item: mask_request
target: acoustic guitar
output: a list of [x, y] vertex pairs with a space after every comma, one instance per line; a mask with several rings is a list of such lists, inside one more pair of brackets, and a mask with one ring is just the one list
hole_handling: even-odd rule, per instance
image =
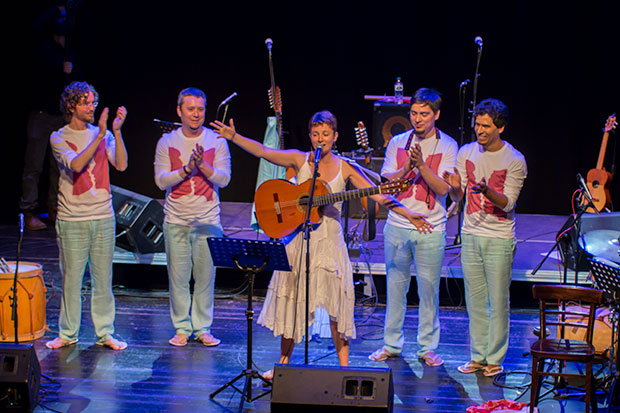
[[[612, 176], [603, 166], [609, 136], [610, 132], [614, 130], [616, 125], [616, 116], [614, 112], [607, 120], [603, 129], [603, 136], [596, 167], [590, 170], [587, 174], [586, 184], [592, 196], [594, 205], [598, 211], [602, 211], [605, 207], [611, 207], [610, 188]], [[585, 211], [589, 213], [597, 212], [590, 206]], [[583, 206], [589, 202], [585, 198], [581, 201]]]
[[[270, 107], [273, 108], [276, 119], [276, 129], [279, 141], [278, 149], [282, 150], [285, 149], [284, 140], [283, 122], [282, 118], [283, 112], [283, 105], [280, 87], [276, 85], [275, 78], [272, 54], [272, 49], [273, 41], [269, 37], [265, 42], [268, 49], [269, 60], [270, 82], [271, 86], [268, 90], [268, 99]], [[295, 176], [295, 172], [293, 168], [286, 168], [286, 178], [291, 179]]]
[[[356, 128], [354, 128], [355, 132], [356, 140], [357, 144], [361, 147], [360, 153], [364, 155], [365, 166], [369, 167], [371, 162], [371, 154], [373, 149], [369, 147], [369, 139], [368, 135], [367, 130], [363, 121], [359, 121]], [[365, 197], [360, 199], [362, 208], [367, 214], [369, 212], [368, 207], [368, 198]], [[374, 215], [370, 215], [373, 219], [378, 215], [379, 211], [379, 205], [375, 204]], [[373, 204], [371, 201], [371, 205]]]
[[[291, 234], [305, 221], [312, 181], [308, 180], [299, 185], [295, 185], [285, 180], [275, 179], [265, 181], [260, 185], [255, 194], [256, 219], [264, 233], [273, 238], [280, 238]], [[350, 190], [337, 193], [330, 193], [326, 185], [320, 180], [316, 180], [315, 194], [309, 220], [314, 224], [318, 223], [321, 217], [319, 207], [337, 202], [370, 196], [378, 194], [396, 194], [406, 191], [412, 183], [412, 179], [403, 179], [387, 182], [375, 187]]]
[[356, 128], [354, 128], [355, 132], [356, 140], [357, 144], [361, 147], [361, 152], [364, 156], [366, 165], [370, 163], [370, 155], [372, 152], [372, 148], [369, 147], [369, 139], [368, 135], [367, 130], [363, 122], [364, 121], [359, 121]]

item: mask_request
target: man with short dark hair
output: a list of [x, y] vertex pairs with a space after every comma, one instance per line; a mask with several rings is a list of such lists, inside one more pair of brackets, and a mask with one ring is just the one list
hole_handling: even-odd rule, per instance
[[465, 145], [458, 151], [456, 173], [445, 172], [444, 177], [451, 187], [451, 197], [457, 202], [467, 192], [462, 231], [461, 259], [464, 277], [466, 302], [468, 310], [471, 360], [458, 368], [461, 373], [471, 373], [482, 369], [484, 376], [495, 376], [503, 371], [502, 364], [507, 352], [509, 337], [509, 292], [513, 259], [516, 244], [515, 229], [515, 205], [528, 172], [524, 156], [501, 137], [508, 122], [508, 110], [505, 104], [495, 99], [485, 99], [474, 108], [475, 129], [477, 141]]
[[[218, 139], [213, 131], [204, 127], [206, 107], [206, 94], [197, 88], [188, 88], [181, 91], [177, 100], [177, 113], [181, 120], [181, 127], [162, 136], [157, 145], [154, 164], [156, 185], [166, 192], [164, 231], [170, 293], [170, 312], [176, 333], [168, 342], [175, 346], [185, 346], [190, 336], [205, 346], [216, 346], [221, 342], [210, 333], [213, 317], [215, 271], [207, 242], [207, 237], [221, 237], [223, 233], [220, 220], [219, 188], [225, 187], [231, 179], [230, 153], [226, 139]], [[190, 294], [190, 281], [193, 276], [194, 281], [193, 294]]]
[[444, 172], [454, 168], [458, 146], [454, 139], [435, 127], [435, 123], [440, 115], [441, 95], [433, 89], [422, 88], [417, 90], [410, 107], [410, 119], [414, 129], [392, 137], [387, 148], [381, 175], [389, 179], [412, 178], [414, 183], [409, 191], [395, 196], [399, 201], [415, 213], [423, 214], [434, 228], [432, 233], [420, 232], [411, 223], [390, 211], [384, 230], [384, 242], [387, 283], [387, 305], [384, 332], [384, 346], [369, 356], [370, 360], [379, 361], [402, 354], [404, 342], [403, 327], [407, 303], [407, 295], [411, 279], [411, 263], [415, 264], [419, 298], [418, 349], [417, 353], [419, 360], [432, 367], [443, 365], [443, 359], [435, 353], [439, 343], [440, 329], [438, 312], [440, 275], [446, 240], [446, 214], [445, 201], [449, 186], [441, 177]]

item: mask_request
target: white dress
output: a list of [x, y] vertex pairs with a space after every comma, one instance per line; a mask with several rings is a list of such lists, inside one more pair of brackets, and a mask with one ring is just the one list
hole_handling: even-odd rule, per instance
[[[342, 338], [355, 338], [354, 311], [355, 294], [353, 283], [352, 269], [344, 239], [340, 219], [342, 202], [323, 207], [323, 215], [320, 225], [310, 232], [309, 326], [314, 322], [316, 307], [324, 309], [337, 324], [337, 329]], [[274, 271], [269, 286], [263, 307], [256, 322], [274, 331], [274, 336], [282, 335], [286, 338], [293, 338], [295, 342], [300, 342], [303, 338], [305, 330], [306, 242], [301, 230], [286, 246], [287, 255], [293, 271], [288, 272]], [[332, 193], [344, 191], [346, 184], [342, 176], [342, 161], [339, 157], [339, 172], [333, 180], [326, 184]], [[297, 174], [297, 182], [303, 182], [311, 178], [313, 174], [307, 160]]]

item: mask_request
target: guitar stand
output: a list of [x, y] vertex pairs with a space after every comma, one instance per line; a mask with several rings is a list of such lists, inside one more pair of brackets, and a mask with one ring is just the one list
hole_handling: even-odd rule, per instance
[[[215, 267], [236, 268], [244, 271], [248, 282], [248, 291], [247, 308], [245, 312], [247, 324], [247, 360], [246, 367], [235, 377], [208, 396], [212, 399], [226, 388], [231, 387], [242, 395], [239, 405], [238, 411], [242, 413], [244, 402], [252, 402], [272, 392], [270, 389], [252, 397], [252, 379], [260, 379], [265, 384], [271, 387], [271, 382], [263, 377], [253, 368], [252, 351], [252, 341], [253, 311], [252, 307], [254, 279], [256, 274], [262, 271], [277, 270], [286, 271], [290, 270], [284, 244], [280, 242], [270, 241], [263, 241], [211, 237], [207, 240]], [[241, 377], [245, 378], [243, 390], [234, 385]]]

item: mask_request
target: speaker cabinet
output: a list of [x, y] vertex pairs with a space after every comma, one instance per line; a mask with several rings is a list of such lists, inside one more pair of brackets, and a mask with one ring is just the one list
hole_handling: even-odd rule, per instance
[[[579, 233], [577, 233], [577, 228], [573, 227], [563, 236], [558, 245], [561, 254], [567, 256], [567, 267], [572, 270], [585, 271], [589, 271], [590, 269], [587, 258], [591, 256], [588, 252], [583, 249], [583, 245], [579, 237], [589, 232], [599, 230], [609, 230], [620, 231], [620, 212], [612, 213], [590, 214], [584, 214], [580, 217], [579, 226]], [[570, 216], [566, 222], [557, 234], [556, 237], [569, 228], [573, 220]]]
[[24, 412], [25, 411], [32, 411], [38, 402], [38, 396], [41, 374], [39, 362], [35, 351], [33, 345], [7, 344], [0, 344], [0, 410], [7, 412], [14, 411]]
[[409, 116], [410, 104], [401, 104], [386, 102], [375, 102], [373, 114], [373, 147], [380, 155], [384, 154], [388, 143], [393, 136], [411, 129], [412, 127]]
[[276, 364], [274, 372], [271, 406], [271, 412], [308, 412], [313, 411], [330, 412], [334, 411], [343, 412], [392, 412], [394, 395], [392, 374], [390, 368], [359, 368]]
[[117, 246], [130, 251], [145, 254], [165, 251], [163, 229], [164, 214], [162, 205], [156, 200], [116, 186], [112, 185], [112, 201], [116, 216]]
[[[383, 157], [372, 157], [369, 164], [366, 164], [365, 158], [361, 157], [352, 157], [357, 163], [363, 167], [380, 174], [384, 159]], [[367, 216], [365, 209], [362, 205], [362, 199], [353, 199], [349, 201], [349, 217], [357, 219], [366, 218]], [[376, 212], [375, 219], [386, 219], [388, 212], [386, 208], [379, 206], [375, 204], [375, 210]], [[347, 189], [352, 189], [356, 188], [349, 183], [347, 185]], [[342, 154], [346, 156], [349, 154]]]

